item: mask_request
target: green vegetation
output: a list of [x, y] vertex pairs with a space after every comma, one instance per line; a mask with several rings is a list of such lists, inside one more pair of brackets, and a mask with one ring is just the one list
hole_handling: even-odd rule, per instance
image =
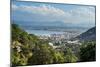
[[73, 51], [69, 48], [68, 47], [65, 55], [66, 62], [75, 62], [79, 59], [71, 52]]
[[[62, 63], [68, 63], [77, 62], [79, 59], [79, 57], [74, 54], [72, 50], [73, 49], [67, 46], [63, 46], [67, 48], [65, 50], [62, 46], [62, 49], [60, 51], [56, 49], [55, 49], [51, 46], [47, 43], [49, 43], [48, 40], [39, 39], [38, 37], [33, 34], [29, 34], [23, 30], [21, 29], [20, 28], [18, 25], [14, 24], [12, 24], [12, 35], [11, 50], [11, 58], [12, 66], [25, 65], [32, 65], [43, 64], [47, 64]], [[80, 57], [81, 61], [88, 61], [95, 60], [95, 44], [93, 41], [92, 43], [90, 42], [88, 43], [84, 43], [81, 48], [80, 51]]]
[[80, 57], [81, 61], [95, 61], [96, 59], [96, 44], [93, 40], [92, 42], [87, 42], [83, 43], [80, 49], [81, 50], [80, 53]]

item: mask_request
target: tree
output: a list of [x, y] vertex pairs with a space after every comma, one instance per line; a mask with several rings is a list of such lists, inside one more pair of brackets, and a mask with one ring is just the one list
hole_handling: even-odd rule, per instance
[[12, 36], [12, 40], [19, 40], [20, 35], [22, 32], [22, 31], [17, 24], [12, 24], [12, 31], [11, 29]]
[[51, 51], [49, 49], [51, 48], [52, 49], [49, 45], [45, 43], [46, 44], [36, 44], [33, 50], [33, 56], [29, 59], [28, 63], [30, 64], [28, 65], [37, 64], [49, 64], [53, 62]]
[[54, 53], [53, 58], [53, 63], [63, 63], [64, 62], [64, 58], [63, 54], [57, 51], [57, 52]]
[[27, 65], [28, 58], [29, 59], [32, 55], [32, 46], [35, 44], [31, 43], [32, 44], [28, 43], [31, 41], [32, 43], [32, 40], [28, 34], [27, 35], [27, 31], [26, 33], [25, 31], [20, 29], [18, 25], [14, 24], [12, 24], [12, 37], [11, 50], [11, 61], [13, 66], [22, 65]]
[[14, 41], [11, 46], [12, 47], [11, 50], [12, 48], [11, 54], [11, 58], [12, 64], [16, 66], [17, 65], [26, 65], [27, 64], [27, 60], [28, 60], [22, 52], [21, 43], [17, 42], [19, 41]]
[[96, 43], [93, 41], [89, 42], [87, 42], [83, 43], [83, 44], [80, 49], [80, 60], [83, 61], [95, 61], [96, 59], [96, 52], [95, 54], [96, 50]]
[[69, 62], [67, 63], [72, 62], [77, 62], [78, 59], [74, 54], [71, 49], [72, 48], [66, 48], [68, 49], [64, 52], [65, 62]]

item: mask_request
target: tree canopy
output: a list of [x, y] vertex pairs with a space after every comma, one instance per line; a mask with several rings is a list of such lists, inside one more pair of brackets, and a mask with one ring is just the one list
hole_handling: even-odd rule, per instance
[[[62, 49], [59, 50], [55, 49], [51, 46], [49, 44], [48, 40], [39, 39], [38, 37], [33, 34], [29, 34], [22, 29], [17, 25], [15, 24], [10, 25], [12, 26], [12, 30], [11, 31], [12, 35], [11, 48], [11, 58], [12, 66], [25, 65], [30, 65], [45, 64], [61, 63], [66, 63], [64, 62], [68, 63], [77, 62], [79, 58], [79, 57], [76, 56], [73, 52], [72, 48], [68, 46], [64, 46], [60, 48]], [[80, 49], [80, 60], [83, 61], [91, 61], [95, 60], [95, 50], [96, 52], [95, 47], [96, 46], [95, 42], [86, 42], [86, 43], [84, 42]]]

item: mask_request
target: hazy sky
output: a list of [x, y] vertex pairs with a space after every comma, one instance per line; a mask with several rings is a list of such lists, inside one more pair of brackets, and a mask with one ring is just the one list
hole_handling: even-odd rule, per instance
[[38, 23], [50, 25], [49, 24], [55, 25], [55, 21], [57, 25], [58, 24], [60, 24], [61, 23], [65, 25], [71, 24], [74, 25], [85, 26], [83, 27], [91, 26], [89, 27], [95, 26], [95, 8], [94, 6], [90, 6], [76, 5], [62, 4], [46, 3], [29, 2], [18, 2], [14, 1], [12, 4], [12, 15], [11, 13], [12, 20], [17, 21], [22, 21], [18, 24], [23, 24], [25, 23], [23, 22], [28, 22], [24, 24], [27, 24], [34, 25], [35, 23], [39, 24]]

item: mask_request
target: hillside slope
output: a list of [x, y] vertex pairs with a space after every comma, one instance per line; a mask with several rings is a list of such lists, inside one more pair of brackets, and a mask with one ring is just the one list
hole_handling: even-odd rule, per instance
[[80, 39], [78, 40], [85, 41], [96, 40], [96, 27], [94, 27], [90, 29], [76, 37], [75, 39]]

